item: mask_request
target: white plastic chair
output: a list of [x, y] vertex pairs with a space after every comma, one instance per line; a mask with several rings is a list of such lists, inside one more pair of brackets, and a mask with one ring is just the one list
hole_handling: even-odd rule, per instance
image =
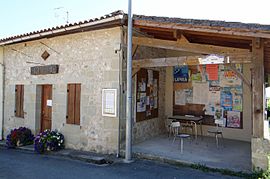
[[173, 135], [173, 133], [171, 125], [173, 121], [173, 119], [169, 119], [169, 118], [165, 120], [165, 126], [167, 130], [168, 134], [169, 139], [172, 133]]
[[180, 138], [180, 144], [181, 154], [183, 154], [183, 141], [186, 137], [187, 138], [191, 136], [188, 134], [181, 134], [180, 131], [181, 126], [180, 122], [172, 122], [171, 124], [171, 128], [174, 135], [173, 143], [175, 142], [176, 138]]
[[224, 120], [222, 119], [217, 120], [217, 118], [215, 121], [216, 127], [211, 129], [208, 129], [208, 134], [214, 134], [216, 141], [216, 147], [219, 148], [219, 141], [218, 136], [220, 135], [222, 139], [222, 141], [224, 141], [223, 134]]

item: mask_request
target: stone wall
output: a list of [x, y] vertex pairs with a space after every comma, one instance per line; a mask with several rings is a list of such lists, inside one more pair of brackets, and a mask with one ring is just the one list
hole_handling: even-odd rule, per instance
[[261, 169], [266, 170], [270, 169], [270, 142], [268, 139], [258, 138], [252, 138], [251, 145], [252, 143], [252, 164], [253, 170]]
[[[5, 137], [12, 128], [22, 126], [28, 127], [36, 133], [40, 130], [40, 110], [39, 106], [40, 102], [40, 85], [45, 84], [52, 84], [53, 88], [52, 93], [52, 99], [53, 103], [52, 110], [52, 129], [56, 129], [63, 133], [66, 140], [66, 146], [69, 148], [94, 151], [106, 153], [111, 153], [117, 151], [118, 135], [118, 117], [113, 118], [109, 117], [102, 117], [101, 110], [102, 88], [115, 88], [119, 91], [119, 79], [120, 73], [119, 52], [115, 49], [119, 49], [121, 41], [121, 27], [86, 32], [67, 35], [34, 41], [5, 46], [4, 49], [5, 77], [5, 104], [4, 131]], [[66, 124], [67, 86], [68, 83], [81, 83], [81, 111], [80, 125], [74, 125]], [[14, 116], [15, 98], [15, 84], [25, 84], [24, 105], [25, 118], [18, 118]], [[59, 74], [43, 75], [30, 75], [30, 67], [50, 64], [59, 64]], [[41, 55], [45, 50], [49, 52], [50, 56], [47, 60], [42, 60]]]
[[[155, 118], [138, 122], [134, 122], [133, 133], [133, 142], [136, 143], [146, 140], [150, 138], [161, 134], [164, 133], [165, 129], [164, 117], [165, 107], [165, 78], [166, 72], [165, 68], [153, 68], [151, 69], [159, 71], [159, 87], [158, 91], [159, 99], [158, 118]], [[166, 56], [166, 50], [162, 49], [147, 47], [140, 46], [137, 50], [135, 56], [134, 54], [134, 59], [135, 59], [158, 58]], [[134, 105], [135, 108], [135, 102], [133, 105]], [[134, 94], [135, 90], [133, 90]]]

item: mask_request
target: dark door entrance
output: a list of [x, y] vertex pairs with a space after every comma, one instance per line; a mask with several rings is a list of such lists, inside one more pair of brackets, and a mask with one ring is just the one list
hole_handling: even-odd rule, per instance
[[52, 85], [42, 85], [42, 94], [41, 99], [42, 97], [41, 104], [41, 132], [42, 132], [46, 129], [51, 129], [51, 122], [52, 104]]

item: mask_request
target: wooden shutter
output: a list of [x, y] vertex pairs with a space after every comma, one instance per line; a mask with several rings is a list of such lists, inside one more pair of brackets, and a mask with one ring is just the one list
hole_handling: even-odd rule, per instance
[[80, 107], [81, 91], [81, 86], [80, 84], [76, 84], [75, 91], [76, 89], [75, 98], [75, 115], [74, 113], [75, 117], [74, 115], [75, 120], [75, 122], [74, 120], [75, 124], [80, 125]]
[[75, 124], [80, 125], [80, 103], [81, 89], [81, 85], [79, 84], [68, 84], [67, 93], [68, 91], [67, 97], [68, 95], [67, 104], [67, 123], [70, 124]]
[[15, 88], [15, 116], [18, 117], [24, 117], [24, 110], [23, 112], [24, 104], [23, 106], [24, 102], [24, 86], [22, 85], [16, 85]]

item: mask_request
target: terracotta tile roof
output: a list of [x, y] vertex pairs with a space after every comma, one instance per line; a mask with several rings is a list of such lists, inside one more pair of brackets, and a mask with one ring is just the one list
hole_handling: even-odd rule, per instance
[[49, 32], [56, 31], [67, 30], [67, 31], [75, 29], [76, 26], [86, 27], [84, 25], [90, 24], [88, 25], [91, 26], [91, 23], [94, 24], [94, 22], [98, 22], [97, 23], [103, 20], [111, 18], [122, 15], [124, 16], [125, 15], [123, 11], [119, 10], [103, 16], [102, 16], [98, 18], [88, 19], [90, 20], [81, 21], [64, 25], [48, 28], [40, 30], [27, 33], [9, 37], [1, 39], [0, 40], [0, 45], [2, 44], [6, 44], [5, 42], [15, 43], [21, 41], [23, 41], [27, 38], [25, 37], [31, 36], [34, 38], [40, 37], [39, 36], [39, 34], [44, 33], [48, 33], [48, 35], [52, 33]]

